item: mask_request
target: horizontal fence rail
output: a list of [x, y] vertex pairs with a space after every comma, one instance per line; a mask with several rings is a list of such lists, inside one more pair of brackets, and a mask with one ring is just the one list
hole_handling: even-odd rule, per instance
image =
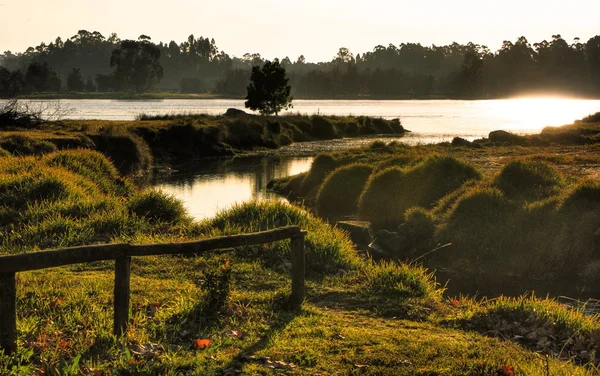
[[244, 234], [217, 237], [188, 242], [139, 245], [122, 243], [114, 244], [84, 246], [14, 255], [0, 256], [0, 349], [10, 354], [16, 350], [17, 331], [16, 326], [16, 273], [20, 272], [44, 269], [88, 262], [115, 260], [114, 305], [114, 335], [120, 336], [126, 333], [129, 320], [131, 258], [155, 255], [198, 254], [212, 250], [270, 243], [291, 238], [292, 264], [292, 303], [297, 306], [301, 305], [305, 296], [305, 258], [304, 241], [306, 233], [297, 226], [289, 226], [266, 231]]

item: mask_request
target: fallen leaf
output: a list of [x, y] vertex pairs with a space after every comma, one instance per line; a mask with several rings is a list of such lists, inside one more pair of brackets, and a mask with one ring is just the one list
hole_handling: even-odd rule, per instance
[[204, 349], [209, 347], [213, 345], [212, 344], [211, 340], [207, 339], [198, 339], [193, 342], [195, 348], [198, 349]]

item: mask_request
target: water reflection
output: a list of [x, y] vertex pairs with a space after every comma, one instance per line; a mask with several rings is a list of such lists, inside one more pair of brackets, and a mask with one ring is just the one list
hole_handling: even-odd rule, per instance
[[185, 166], [181, 171], [165, 176], [157, 176], [154, 186], [173, 195], [183, 201], [188, 212], [196, 219], [202, 219], [212, 217], [220, 210], [229, 208], [234, 204], [256, 199], [260, 200], [271, 199], [286, 201], [285, 199], [268, 191], [266, 187], [270, 180], [297, 174], [309, 170], [313, 157], [273, 156], [253, 158], [237, 158], [225, 160], [203, 160], [194, 165]]

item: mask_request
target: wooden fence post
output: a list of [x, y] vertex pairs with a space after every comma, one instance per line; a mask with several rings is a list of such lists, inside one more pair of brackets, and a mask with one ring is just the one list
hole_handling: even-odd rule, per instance
[[121, 337], [122, 335], [127, 333], [127, 328], [129, 320], [130, 288], [131, 257], [120, 257], [115, 260], [115, 272], [114, 295], [114, 335]]
[[296, 306], [301, 306], [305, 297], [305, 238], [306, 232], [302, 232], [300, 236], [291, 238], [292, 266], [292, 304]]
[[13, 273], [0, 273], [0, 350], [4, 350], [6, 354], [10, 354], [16, 351], [17, 347], [16, 343], [17, 339], [16, 316], [16, 273], [12, 272]]

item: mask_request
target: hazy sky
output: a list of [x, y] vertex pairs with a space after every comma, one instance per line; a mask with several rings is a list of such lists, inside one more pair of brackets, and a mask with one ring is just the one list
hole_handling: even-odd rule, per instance
[[331, 60], [340, 46], [348, 47], [355, 54], [371, 50], [376, 45], [399, 44], [403, 42], [419, 42], [425, 45], [475, 42], [497, 50], [505, 38], [513, 41], [523, 34], [532, 42], [550, 39], [553, 34], [559, 33], [570, 43], [576, 36], [585, 41], [600, 33], [596, 16], [600, 13], [600, 0], [547, 1], [529, 0], [423, 0], [419, 1], [391, 0], [218, 0], [211, 1], [199, 0], [0, 0], [0, 51], [23, 52], [28, 46], [37, 46], [42, 40], [47, 43], [60, 36], [65, 40], [81, 29], [101, 32], [105, 37], [114, 31], [123, 39], [135, 39], [141, 34], [149, 34], [154, 42], [184, 41], [189, 34], [214, 38], [219, 48], [231, 55], [240, 56], [247, 52], [257, 52], [268, 59], [288, 56], [293, 60], [303, 53], [308, 61]]

